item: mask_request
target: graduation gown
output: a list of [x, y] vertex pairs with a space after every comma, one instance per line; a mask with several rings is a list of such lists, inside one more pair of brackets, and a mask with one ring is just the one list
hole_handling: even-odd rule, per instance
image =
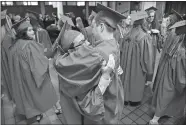
[[[163, 45], [162, 52], [161, 50], [161, 55], [158, 66], [157, 71], [159, 67], [159, 65], [162, 65], [162, 63], [165, 59], [165, 54], [166, 54], [168, 50], [174, 42], [174, 40], [177, 38], [175, 37], [176, 35], [174, 30], [170, 30], [167, 32], [167, 36]], [[156, 82], [154, 82], [153, 87], [153, 92], [156, 85]], [[156, 76], [155, 77], [156, 79]]]
[[[155, 67], [156, 59], [157, 49], [160, 53], [160, 48], [162, 48], [162, 44], [163, 42], [162, 38], [160, 34], [152, 33], [151, 32], [152, 42], [152, 47], [153, 45], [152, 49], [153, 61], [153, 70], [156, 70], [154, 69]], [[160, 26], [159, 22], [154, 20], [153, 22], [150, 22], [152, 23], [146, 21], [143, 25], [144, 25], [144, 29], [147, 31], [152, 30], [150, 29], [155, 29], [160, 30]], [[153, 74], [149, 76], [147, 76], [147, 81], [152, 81]]]
[[9, 64], [10, 62], [10, 54], [9, 49], [12, 44], [14, 40], [14, 38], [10, 32], [12, 31], [9, 32], [6, 32], [6, 34], [1, 44], [1, 78], [3, 85], [4, 86], [6, 90], [8, 95], [7, 95], [11, 101], [12, 99], [13, 101], [12, 95], [13, 93], [12, 92], [11, 77]]
[[24, 115], [28, 118], [30, 118], [45, 112], [56, 104], [57, 100], [57, 97], [55, 91], [53, 87], [50, 79], [48, 70], [49, 66], [49, 61], [44, 55], [44, 50], [41, 45], [40, 45], [34, 41], [30, 40], [22, 40], [20, 39], [12, 46], [10, 51], [11, 63], [10, 67], [11, 71], [11, 78], [13, 82], [12, 87], [14, 88], [13, 90], [13, 94], [15, 99], [16, 107], [16, 113]]
[[122, 79], [123, 85], [124, 83], [125, 101], [127, 101], [138, 102], [142, 100], [146, 81], [146, 76], [148, 75], [152, 75], [153, 73], [153, 64], [152, 59], [153, 61], [152, 52], [152, 40], [150, 36], [151, 35], [146, 34], [141, 27], [142, 26], [139, 26], [132, 28], [128, 35], [127, 36], [123, 38], [123, 42], [122, 55], [123, 64], [121, 65], [123, 70]]
[[[115, 40], [109, 40], [107, 41], [101, 41], [94, 47], [88, 45], [83, 45], [79, 47], [68, 55], [64, 56], [59, 56], [56, 61], [56, 69], [59, 75], [60, 88], [61, 94], [61, 105], [65, 116], [66, 124], [83, 124], [83, 122], [86, 124], [90, 123], [95, 124], [118, 124], [123, 108], [124, 102], [123, 91], [123, 87], [117, 73], [117, 69], [119, 65], [119, 51], [118, 46]], [[112, 75], [112, 81], [103, 95], [102, 95], [100, 90], [98, 86], [99, 81], [102, 74], [101, 71], [101, 64], [103, 59], [107, 61], [110, 53], [115, 55], [116, 66], [113, 74]]]
[[[119, 38], [120, 52], [120, 64], [123, 70], [124, 69], [126, 68], [127, 55], [128, 49], [128, 45], [125, 39], [127, 35], [130, 31], [132, 28], [133, 27], [128, 26], [130, 27], [128, 27], [123, 28], [122, 26], [122, 31], [123, 37], [121, 37]], [[121, 74], [121, 79], [122, 83], [124, 83], [124, 79], [125, 73], [124, 71], [122, 75]]]
[[170, 32], [167, 38], [164, 46], [157, 73], [155, 80], [155, 83], [153, 87], [154, 92], [153, 95], [152, 101], [152, 105], [155, 109], [155, 115], [159, 117], [166, 115], [171, 116], [175, 116], [178, 111], [183, 110], [185, 104], [186, 94], [185, 96], [186, 86], [186, 75], [185, 77], [186, 71], [186, 58], [185, 53], [186, 55], [186, 50], [184, 46], [183, 45], [185, 41], [184, 36], [185, 38], [185, 34], [180, 35], [176, 35], [174, 32]]

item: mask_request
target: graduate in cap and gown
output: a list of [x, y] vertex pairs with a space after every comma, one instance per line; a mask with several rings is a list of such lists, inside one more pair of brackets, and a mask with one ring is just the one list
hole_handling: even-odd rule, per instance
[[[92, 23], [93, 33], [98, 40], [95, 43], [94, 47], [89, 44], [84, 39], [83, 35], [75, 31], [69, 30], [64, 33], [61, 44], [64, 50], [68, 50], [70, 48], [74, 48], [64, 55], [59, 55], [54, 62], [55, 67], [58, 73], [59, 77], [61, 97], [61, 104], [63, 111], [65, 121], [66, 120], [65, 124], [104, 124], [118, 124], [121, 116], [124, 104], [124, 96], [123, 87], [119, 78], [117, 70], [119, 66], [120, 59], [119, 52], [119, 46], [117, 42], [114, 37], [114, 32], [117, 28], [117, 24], [124, 16], [100, 4], [96, 5], [100, 11], [97, 14]], [[102, 66], [108, 64], [110, 57], [109, 55], [113, 55], [112, 61], [114, 60], [115, 67], [109, 70], [109, 74], [106, 69], [106, 74], [110, 78], [106, 80], [102, 79], [102, 76], [105, 75], [104, 68], [102, 70]], [[105, 64], [102, 63], [105, 62]]]
[[[165, 58], [164, 57], [168, 48], [172, 43], [169, 41], [173, 41], [172, 40], [175, 36], [176, 35], [175, 32], [175, 28], [169, 28], [172, 26], [177, 22], [181, 20], [183, 20], [183, 19], [182, 15], [177, 12], [174, 10], [173, 9], [171, 13], [167, 18], [167, 25], [166, 38], [164, 42], [162, 50], [161, 55], [159, 62], [158, 66], [159, 64], [160, 66], [163, 61], [164, 63]], [[156, 82], [154, 82], [153, 85], [153, 91], [156, 85]], [[154, 81], [156, 77], [157, 77], [155, 74]], [[159, 69], [159, 65], [158, 67], [157, 70]]]
[[35, 36], [32, 25], [28, 22], [27, 23], [26, 18], [16, 24], [17, 30], [16, 40], [10, 49], [10, 55], [11, 61], [10, 68], [13, 92], [13, 96], [15, 101], [16, 107], [16, 114], [20, 114], [26, 116], [27, 119], [37, 116], [36, 119], [38, 122], [42, 119], [43, 115], [42, 114], [53, 107], [56, 103], [57, 101], [57, 97], [54, 88], [53, 88], [49, 74], [49, 60], [44, 55], [44, 47], [40, 44], [35, 41]]
[[50, 57], [51, 50], [52, 44], [52, 42], [51, 41], [48, 33], [47, 30], [43, 29], [42, 26], [41, 22], [39, 18], [39, 14], [35, 12], [28, 10], [26, 11], [29, 13], [30, 23], [32, 25], [36, 35], [35, 34], [36, 38], [36, 41], [44, 46], [45, 50], [45, 54], [49, 59]]
[[[130, 31], [132, 28], [132, 24], [131, 17], [128, 10], [123, 13], [127, 18], [123, 20], [122, 19], [121, 32], [122, 37], [119, 39], [120, 51], [120, 64], [122, 69], [125, 69], [127, 65], [126, 66], [126, 61], [128, 50], [127, 48], [129, 44], [126, 40], [127, 39], [125, 39], [127, 35]], [[124, 86], [124, 80], [125, 72], [123, 72], [123, 74], [121, 76], [121, 80]]]
[[126, 37], [126, 35], [130, 30], [132, 28], [131, 19], [129, 12], [129, 10], [125, 10], [127, 11], [123, 12], [124, 16], [128, 17], [127, 18], [122, 20], [121, 26], [122, 28], [122, 32], [121, 30], [123, 38], [125, 35]]
[[[167, 23], [163, 25], [166, 25], [166, 29], [165, 34], [163, 37], [164, 37], [163, 40], [163, 47], [164, 47], [170, 42], [165, 42], [167, 37], [168, 39], [170, 34], [171, 35], [173, 31], [174, 33], [174, 28], [172, 29], [169, 28], [177, 22], [183, 19], [183, 15], [181, 14], [180, 14], [173, 9], [172, 8], [171, 13], [170, 12], [168, 16], [167, 14], [164, 16], [163, 23]], [[162, 47], [162, 52], [164, 50]]]
[[1, 110], [1, 124], [5, 124], [5, 120], [6, 114], [4, 112], [3, 103], [5, 95], [7, 95], [8, 99], [13, 102], [15, 102], [13, 96], [11, 81], [10, 70], [9, 65], [10, 57], [9, 48], [12, 44], [12, 42], [15, 38], [15, 30], [14, 33], [11, 29], [12, 25], [11, 19], [7, 16], [7, 10], [3, 10], [5, 11], [1, 11], [1, 103], [2, 101]]
[[185, 57], [186, 51], [186, 36], [185, 38], [186, 32], [186, 20], [181, 20], [183, 21], [176, 22], [172, 27], [171, 25], [170, 29], [174, 29], [175, 32], [172, 32], [172, 35], [167, 38], [165, 42], [169, 42], [165, 48], [161, 58], [162, 60], [158, 68], [157, 75], [155, 79], [154, 91], [152, 101], [152, 105], [155, 109], [155, 113], [153, 118], [154, 119], [150, 120], [150, 124], [158, 124], [158, 120], [163, 116], [167, 115], [168, 116], [172, 116], [177, 115], [178, 111], [183, 111], [185, 103], [186, 95], [185, 96], [186, 86], [186, 75], [185, 77], [186, 71], [186, 55]]
[[[153, 54], [153, 70], [156, 71], [158, 62], [158, 60], [156, 60], [156, 56], [160, 53], [160, 49], [162, 48], [162, 38], [160, 34], [160, 25], [157, 19], [156, 14], [157, 8], [156, 8], [152, 6], [153, 7], [150, 7], [145, 10], [148, 14], [148, 17], [144, 23], [145, 24], [143, 24], [147, 32], [147, 33], [151, 34], [151, 36], [153, 40], [152, 44], [153, 44], [152, 52]], [[147, 76], [147, 81], [152, 81], [153, 77], [153, 73], [151, 76]], [[154, 75], [155, 77], [155, 74]]]
[[3, 90], [5, 89], [7, 95], [10, 100], [14, 101], [12, 90], [13, 89], [11, 83], [10, 69], [9, 65], [10, 61], [10, 53], [9, 49], [15, 39], [15, 36], [16, 34], [14, 29], [12, 29], [12, 24], [11, 20], [7, 14], [6, 15], [7, 10], [5, 10], [1, 12], [1, 72], [2, 70], [1, 75], [1, 79], [3, 86], [4, 89], [1, 90]]
[[160, 29], [160, 25], [157, 19], [156, 14], [157, 8], [156, 8], [152, 6], [153, 7], [150, 7], [145, 10], [148, 14], [148, 17], [146, 21], [147, 21], [146, 27], [148, 32], [150, 32], [150, 33], [154, 31], [151, 31], [151, 29], [155, 29], [159, 30]]
[[143, 96], [146, 80], [147, 75], [151, 75], [153, 72], [152, 59], [152, 55], [151, 51], [152, 47], [152, 41], [151, 36], [147, 33], [145, 31], [143, 27], [143, 23], [144, 19], [148, 16], [146, 12], [144, 11], [140, 11], [140, 12], [133, 14], [130, 15], [133, 23], [133, 27], [125, 38], [125, 44], [123, 50], [123, 58], [125, 59], [122, 66], [123, 72], [123, 80], [125, 96], [125, 105], [131, 104], [129, 105], [134, 106], [135, 106], [139, 105], [143, 97]]

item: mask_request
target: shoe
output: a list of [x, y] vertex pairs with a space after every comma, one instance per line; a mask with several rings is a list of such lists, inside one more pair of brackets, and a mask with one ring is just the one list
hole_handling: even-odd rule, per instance
[[128, 101], [124, 101], [124, 105], [126, 106], [130, 103]]
[[37, 115], [36, 118], [37, 122], [39, 123], [43, 117], [43, 114], [39, 114], [41, 115]]
[[55, 111], [56, 115], [58, 115], [62, 114], [62, 109], [56, 109]]
[[131, 102], [130, 100], [129, 104], [130, 102], [130, 106], [135, 107], [140, 105], [142, 103], [140, 102]]
[[149, 123], [149, 125], [158, 125], [160, 124], [156, 121], [154, 121], [150, 120]]

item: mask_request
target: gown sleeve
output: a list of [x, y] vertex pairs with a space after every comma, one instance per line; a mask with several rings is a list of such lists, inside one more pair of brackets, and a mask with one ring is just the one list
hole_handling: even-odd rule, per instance
[[27, 57], [26, 58], [26, 60], [28, 64], [30, 67], [31, 72], [35, 81], [37, 87], [40, 88], [43, 82], [47, 75], [48, 71], [49, 64], [49, 60], [45, 57], [43, 51], [42, 53], [42, 49], [38, 46], [37, 45], [36, 43], [30, 43], [24, 48], [25, 54], [21, 56]]
[[178, 51], [179, 51], [173, 58], [176, 62], [175, 68], [174, 70], [175, 76], [174, 74], [175, 78], [175, 82], [177, 90], [181, 93], [183, 92], [186, 87], [186, 55], [185, 57], [186, 52], [184, 48], [180, 47]]
[[104, 104], [103, 96], [98, 86], [90, 90], [87, 94], [82, 96], [77, 99], [78, 107], [79, 105], [80, 109], [84, 116], [90, 118], [95, 121], [99, 121], [103, 119], [105, 111]]
[[148, 35], [144, 37], [144, 39], [143, 37], [140, 45], [141, 53], [141, 60], [140, 58], [141, 62], [142, 70], [149, 75], [152, 75], [153, 73], [153, 57], [154, 59], [153, 55], [154, 55], [152, 50], [154, 49], [152, 48], [153, 46], [151, 37]]
[[81, 46], [81, 47], [68, 54], [62, 56], [58, 56], [54, 64], [59, 75], [60, 90], [61, 90], [68, 96], [72, 98], [74, 98], [78, 108], [82, 115], [98, 121], [102, 119], [103, 118], [105, 109], [104, 108], [103, 96], [98, 86], [101, 74], [101, 66], [102, 58], [93, 48], [85, 46]]
[[98, 84], [101, 72], [101, 66], [102, 58], [95, 50], [90, 47], [84, 46], [80, 46], [80, 47], [73, 51], [68, 54], [61, 56], [63, 55], [58, 56], [54, 62], [55, 63], [54, 65], [58, 73], [60, 82], [62, 89], [67, 90], [68, 94], [72, 97], [80, 95], [86, 92], [96, 85]]

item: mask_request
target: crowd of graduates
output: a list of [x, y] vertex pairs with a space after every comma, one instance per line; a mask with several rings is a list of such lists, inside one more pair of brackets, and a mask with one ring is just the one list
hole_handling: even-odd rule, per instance
[[152, 101], [151, 105], [154, 112], [154, 117], [149, 122], [149, 124], [158, 124], [158, 120], [163, 116], [167, 115], [171, 117], [175, 115], [175, 110], [184, 109], [186, 86], [186, 26], [186, 14], [180, 14], [174, 10], [170, 14], [163, 16], [161, 22], [156, 19], [156, 7], [151, 7], [143, 11], [136, 12], [131, 14], [127, 10], [123, 14], [97, 3], [97, 13], [93, 11], [87, 20], [77, 17], [71, 12], [65, 15], [58, 16], [53, 12], [52, 19], [46, 15], [44, 19], [41, 14], [28, 10], [22, 19], [19, 15], [13, 16], [7, 13], [7, 9], [1, 12], [1, 76], [2, 95], [6, 94], [15, 106], [15, 115], [25, 115], [27, 119], [35, 117], [38, 122], [43, 118], [43, 113], [55, 106], [56, 115], [63, 114], [65, 124], [118, 124], [121, 117], [124, 105], [139, 106], [142, 100], [145, 87], [150, 85], [153, 93]]

